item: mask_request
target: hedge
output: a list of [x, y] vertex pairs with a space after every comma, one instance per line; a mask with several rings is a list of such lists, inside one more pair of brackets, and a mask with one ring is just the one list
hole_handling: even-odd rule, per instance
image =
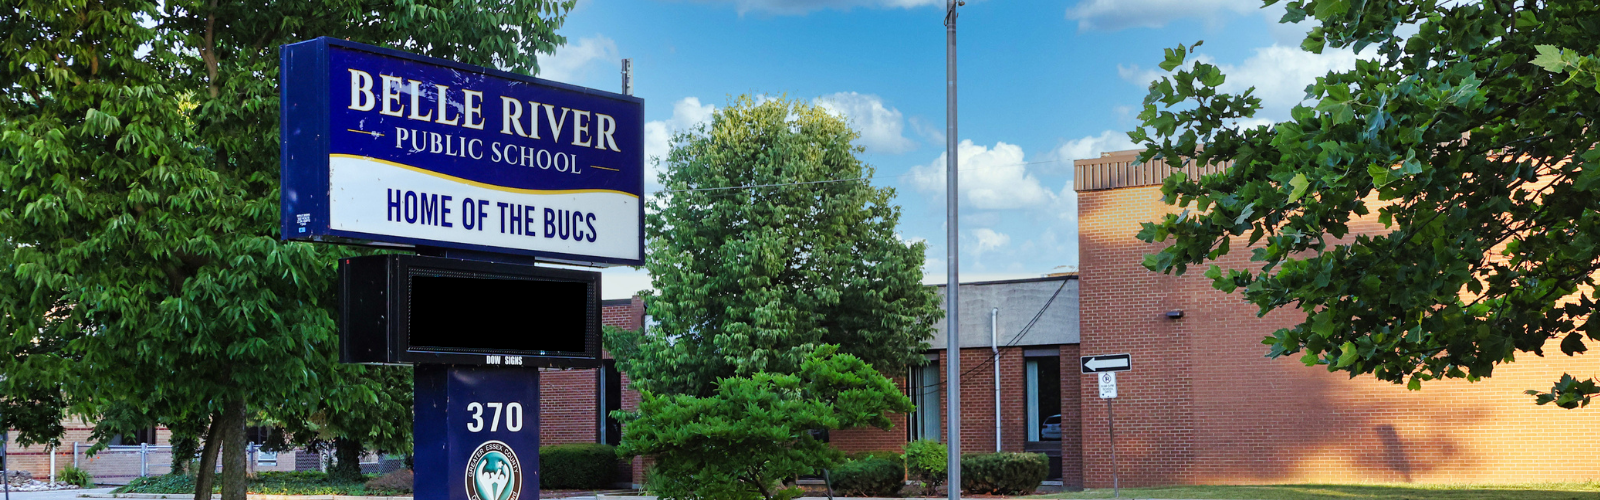
[[540, 447], [540, 484], [542, 489], [601, 489], [610, 488], [615, 481], [619, 459], [613, 446], [594, 443], [576, 443]]
[[897, 496], [903, 484], [903, 470], [899, 463], [889, 459], [869, 456], [861, 459], [848, 461], [830, 470], [831, 483], [836, 493], [846, 496], [857, 496], [876, 497]]
[[974, 494], [989, 494], [1018, 495], [1032, 493], [1048, 475], [1049, 461], [1045, 455], [1036, 453], [1023, 453], [1001, 452], [995, 453], [963, 455], [961, 459], [961, 488], [964, 492]]

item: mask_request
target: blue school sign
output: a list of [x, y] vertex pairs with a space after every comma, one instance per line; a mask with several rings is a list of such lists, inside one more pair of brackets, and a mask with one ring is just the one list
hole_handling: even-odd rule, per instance
[[[534, 260], [599, 266], [643, 264], [643, 103], [641, 99], [335, 39], [322, 38], [281, 47], [281, 210], [283, 239], [378, 246], [468, 256], [488, 263], [433, 257], [374, 256], [340, 261], [341, 358], [347, 362], [414, 363], [415, 496], [420, 500], [537, 500], [539, 496], [539, 365], [583, 366], [598, 361], [598, 272], [554, 271], [519, 265]], [[514, 313], [444, 306], [512, 288], [534, 308], [512, 317], [451, 316]], [[430, 293], [456, 294], [447, 300], [418, 300]]]
[[643, 261], [643, 100], [636, 98], [325, 37], [281, 47], [282, 129], [282, 234], [285, 239], [363, 244], [392, 247], [434, 247], [535, 257], [542, 260], [591, 265], [640, 265]]

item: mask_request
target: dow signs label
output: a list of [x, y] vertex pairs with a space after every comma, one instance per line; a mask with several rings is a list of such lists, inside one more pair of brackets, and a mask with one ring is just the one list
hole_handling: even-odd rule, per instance
[[639, 265], [643, 254], [643, 100], [636, 98], [330, 38], [321, 38], [282, 47], [281, 95], [282, 129], [282, 236], [286, 239], [345, 242], [395, 247], [437, 247], [537, 257], [542, 260], [594, 265]]
[[1081, 361], [1082, 373], [1086, 374], [1107, 372], [1126, 371], [1131, 369], [1131, 354], [1112, 354], [1110, 355], [1082, 356]]

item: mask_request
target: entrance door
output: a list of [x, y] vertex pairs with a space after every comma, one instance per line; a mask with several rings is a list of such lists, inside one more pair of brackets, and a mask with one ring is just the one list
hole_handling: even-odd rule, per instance
[[1025, 451], [1043, 454], [1050, 458], [1049, 479], [1058, 480], [1062, 477], [1061, 442], [1062, 438], [1061, 377], [1059, 352], [1046, 355], [1027, 354], [1025, 358], [1026, 403], [1026, 434]]

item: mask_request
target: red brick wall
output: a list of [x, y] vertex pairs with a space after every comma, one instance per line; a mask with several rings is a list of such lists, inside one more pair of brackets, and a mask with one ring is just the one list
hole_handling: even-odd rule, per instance
[[[31, 473], [36, 480], [45, 481], [49, 479], [50, 471], [50, 449], [41, 445], [25, 447], [19, 445], [15, 439], [19, 436], [13, 431], [8, 434], [7, 446], [9, 467], [14, 470], [22, 470]], [[84, 449], [96, 442], [90, 438], [93, 428], [92, 424], [85, 423], [76, 418], [69, 417], [62, 422], [65, 431], [60, 441], [61, 447], [54, 451], [56, 455], [56, 464], [55, 469], [57, 473], [73, 464], [73, 442], [82, 443]], [[170, 445], [171, 432], [163, 427], [157, 427], [155, 445]], [[168, 465], [169, 455], [160, 455], [161, 466]]]
[[1060, 349], [1061, 373], [1062, 380], [1061, 387], [1062, 476], [1063, 485], [1067, 487], [1083, 487], [1082, 424], [1081, 393], [1075, 389], [1081, 376], [1079, 345], [1061, 345]]
[[[963, 453], [988, 453], [996, 451], [995, 440], [995, 415], [994, 368], [990, 361], [993, 355], [990, 348], [967, 348], [961, 350], [961, 401], [962, 411], [961, 448]], [[1024, 350], [1020, 347], [1000, 348], [1001, 451], [1022, 451], [1026, 438], [1026, 391]], [[948, 402], [947, 393], [941, 390], [941, 436], [948, 435]], [[938, 351], [941, 380], [947, 379], [945, 351]]]
[[[545, 370], [541, 374], [541, 445], [598, 442], [599, 410], [597, 406], [599, 375], [596, 369], [575, 369], [571, 370]], [[636, 297], [625, 303], [603, 305], [602, 310], [602, 324], [632, 330], [638, 330], [643, 324], [644, 311], [642, 299]], [[621, 382], [623, 388], [622, 408], [628, 410], [637, 408], [638, 394], [628, 389], [629, 382], [625, 375]], [[632, 478], [642, 478], [637, 467], [633, 467], [635, 474]]]
[[[1302, 365], [1295, 358], [1267, 359], [1261, 339], [1276, 329], [1297, 323], [1303, 316], [1293, 311], [1276, 311], [1260, 319], [1240, 297], [1215, 291], [1196, 268], [1183, 278], [1150, 273], [1139, 266], [1143, 255], [1159, 248], [1135, 240], [1139, 222], [1156, 220], [1170, 208], [1160, 202], [1157, 186], [1079, 193], [1080, 326], [1082, 354], [1132, 353], [1134, 370], [1119, 374], [1116, 406], [1118, 455], [1122, 485], [1320, 482], [1479, 482], [1588, 481], [1600, 474], [1600, 437], [1584, 431], [1600, 426], [1600, 412], [1537, 406], [1521, 391], [1546, 388], [1565, 371], [1584, 377], [1600, 371], [1594, 358], [1562, 356], [1553, 342], [1545, 359], [1526, 355], [1496, 370], [1494, 377], [1474, 384], [1458, 380], [1426, 383], [1416, 392], [1366, 377], [1353, 378]], [[1110, 487], [1105, 403], [1100, 401], [1094, 377], [1081, 378], [1083, 471], [1088, 487]], [[1250, 252], [1240, 240], [1223, 267], [1247, 267]], [[1352, 225], [1352, 230], [1374, 232], [1381, 229], [1370, 223]], [[1184, 310], [1183, 319], [1168, 320], [1163, 313]]]

